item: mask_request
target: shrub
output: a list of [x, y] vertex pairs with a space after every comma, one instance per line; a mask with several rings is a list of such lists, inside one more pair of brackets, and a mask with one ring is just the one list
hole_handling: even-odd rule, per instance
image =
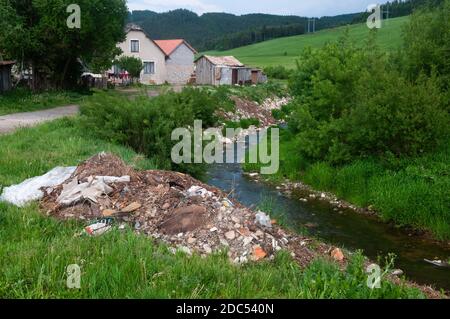
[[175, 128], [192, 127], [195, 120], [202, 120], [204, 128], [212, 127], [217, 124], [217, 119], [214, 115], [218, 102], [210, 93], [186, 87], [181, 93], [169, 93], [150, 99], [146, 96], [141, 96], [131, 100], [118, 94], [99, 93], [80, 108], [83, 116], [82, 122], [84, 126], [98, 136], [109, 141], [129, 146], [138, 152], [142, 153], [155, 160], [158, 166], [164, 169], [174, 169], [189, 173], [199, 178], [203, 169], [200, 165], [188, 164], [176, 165], [171, 162], [171, 149], [178, 141], [171, 141], [171, 133]]
[[266, 67], [263, 72], [270, 78], [277, 79], [285, 80], [289, 79], [293, 72], [293, 70], [288, 69], [281, 65], [276, 66]]
[[404, 67], [413, 81], [422, 73], [428, 76], [435, 74], [441, 78], [443, 87], [450, 90], [450, 0], [444, 0], [441, 5], [436, 8], [424, 9], [414, 13], [410, 21], [406, 26], [404, 32], [405, 36], [404, 47], [404, 52], [402, 52]]
[[388, 56], [371, 46], [357, 48], [349, 41], [347, 36], [338, 42], [329, 44], [323, 48], [307, 52], [300, 58], [297, 69], [290, 82], [290, 89], [296, 100], [290, 106], [295, 110], [289, 121], [290, 128], [296, 133], [299, 140], [299, 153], [313, 161], [325, 161], [335, 164], [349, 163], [356, 158], [392, 156], [415, 155], [435, 149], [448, 135], [449, 115], [443, 110], [444, 99], [434, 79], [422, 78], [413, 83], [407, 80], [395, 70], [391, 70]]
[[121, 56], [117, 61], [116, 59], [115, 64], [119, 66], [122, 69], [126, 70], [130, 75], [132, 79], [138, 79], [140, 76], [140, 74], [144, 67], [142, 60], [139, 58], [134, 57], [130, 56]]

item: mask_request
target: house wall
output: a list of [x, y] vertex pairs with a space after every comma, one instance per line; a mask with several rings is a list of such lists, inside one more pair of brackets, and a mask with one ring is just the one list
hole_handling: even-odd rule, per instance
[[166, 61], [167, 81], [171, 84], [185, 84], [189, 81], [194, 70], [194, 52], [190, 49], [183, 43], [174, 51]]
[[[155, 62], [155, 74], [144, 74], [144, 71], [141, 72], [140, 81], [144, 84], [164, 84], [167, 80], [167, 75], [165, 55], [154, 42], [149, 39], [143, 32], [139, 31], [130, 31], [127, 35], [126, 41], [117, 46], [122, 49], [124, 55], [129, 56], [133, 56], [139, 58], [144, 62]], [[131, 52], [131, 40], [139, 40], [140, 44], [139, 52]]]

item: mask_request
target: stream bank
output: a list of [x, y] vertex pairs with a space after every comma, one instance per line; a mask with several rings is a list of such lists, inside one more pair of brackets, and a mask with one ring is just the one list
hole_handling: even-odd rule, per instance
[[401, 229], [380, 221], [378, 217], [368, 214], [361, 214], [356, 212], [350, 207], [342, 207], [336, 210], [334, 205], [306, 190], [293, 190], [290, 196], [275, 187], [254, 180], [250, 177], [245, 175], [240, 164], [216, 164], [210, 167], [207, 173], [207, 183], [217, 187], [228, 193], [232, 192], [235, 198], [248, 207], [256, 207], [269, 198], [276, 211], [284, 216], [284, 220], [290, 228], [302, 230], [306, 227], [310, 234], [328, 243], [344, 247], [350, 250], [363, 250], [364, 254], [372, 260], [376, 260], [381, 256], [386, 256], [390, 253], [394, 253], [397, 257], [395, 266], [403, 270], [407, 278], [421, 284], [431, 285], [439, 289], [450, 290], [450, 268], [438, 267], [425, 262], [424, 259], [440, 259], [447, 260], [450, 255], [450, 246], [428, 240], [423, 237], [417, 237]]

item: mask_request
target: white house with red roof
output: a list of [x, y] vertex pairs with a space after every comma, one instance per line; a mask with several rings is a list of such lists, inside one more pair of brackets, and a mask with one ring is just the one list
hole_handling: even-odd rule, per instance
[[[123, 55], [138, 57], [143, 61], [144, 67], [141, 73], [140, 82], [144, 84], [162, 84], [166, 83], [173, 84], [185, 84], [189, 82], [194, 71], [194, 61], [196, 50], [186, 41], [182, 39], [168, 40], [152, 40], [139, 26], [133, 25], [128, 25], [126, 31], [126, 40], [117, 46], [123, 51]], [[115, 74], [120, 71], [114, 68]]]

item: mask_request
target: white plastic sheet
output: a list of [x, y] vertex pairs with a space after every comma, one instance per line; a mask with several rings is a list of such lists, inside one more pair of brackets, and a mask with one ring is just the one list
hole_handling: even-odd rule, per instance
[[98, 198], [104, 195], [107, 195], [114, 190], [107, 184], [118, 183], [126, 183], [130, 182], [130, 176], [115, 177], [111, 176], [96, 176], [95, 178], [89, 177], [87, 182], [80, 183], [76, 177], [68, 183], [63, 185], [63, 189], [60, 195], [57, 199], [57, 202], [63, 205], [70, 205], [74, 204], [83, 200], [90, 200], [93, 202], [97, 202], [97, 198]]
[[41, 176], [30, 178], [19, 184], [4, 188], [1, 196], [0, 197], [0, 201], [7, 202], [17, 206], [22, 207], [33, 201], [42, 199], [44, 195], [43, 191], [39, 189], [43, 187], [53, 187], [61, 184], [67, 180], [73, 174], [77, 167], [56, 167], [47, 173]]

